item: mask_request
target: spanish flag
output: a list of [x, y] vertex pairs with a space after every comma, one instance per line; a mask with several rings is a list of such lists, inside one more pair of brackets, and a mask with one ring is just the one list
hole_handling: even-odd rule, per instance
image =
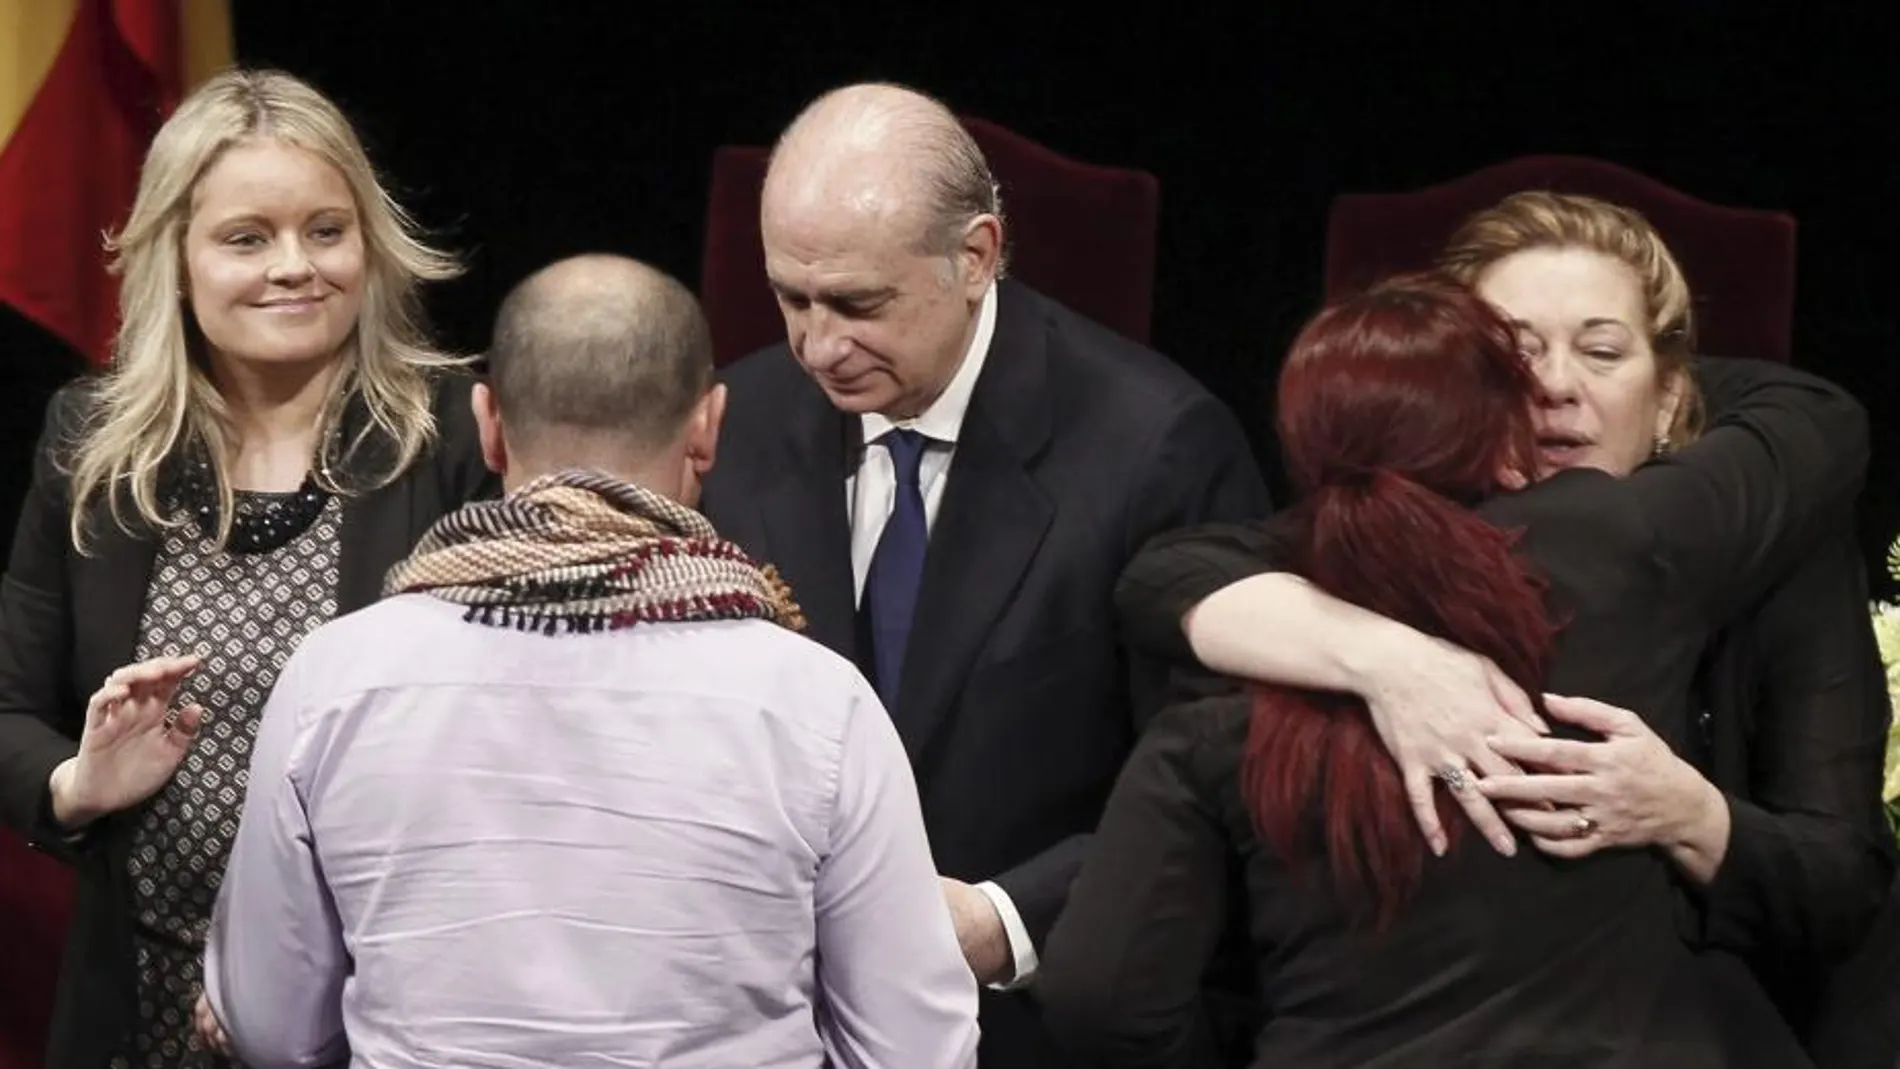
[[116, 325], [116, 287], [106, 270], [103, 234], [123, 224], [134, 198], [141, 159], [158, 126], [193, 85], [230, 63], [233, 53], [228, 0], [0, 0], [0, 300], [58, 337], [94, 363], [105, 361]]

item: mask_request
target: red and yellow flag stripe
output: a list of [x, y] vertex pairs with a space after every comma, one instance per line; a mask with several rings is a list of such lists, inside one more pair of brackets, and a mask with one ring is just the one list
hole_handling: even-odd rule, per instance
[[116, 324], [116, 288], [107, 273], [101, 235], [122, 224], [135, 194], [139, 165], [151, 136], [185, 93], [208, 75], [230, 64], [233, 53], [228, 0], [0, 0], [0, 298], [96, 362], [105, 360]]

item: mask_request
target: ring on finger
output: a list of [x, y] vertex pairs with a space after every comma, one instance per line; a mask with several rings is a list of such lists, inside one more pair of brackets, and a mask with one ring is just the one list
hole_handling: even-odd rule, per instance
[[1436, 769], [1432, 775], [1444, 782], [1449, 789], [1456, 793], [1462, 793], [1471, 789], [1472, 783], [1470, 771], [1466, 767], [1459, 765], [1447, 764]]
[[1580, 812], [1573, 817], [1572, 826], [1575, 838], [1585, 838], [1595, 833], [1599, 827], [1598, 823], [1592, 818]]

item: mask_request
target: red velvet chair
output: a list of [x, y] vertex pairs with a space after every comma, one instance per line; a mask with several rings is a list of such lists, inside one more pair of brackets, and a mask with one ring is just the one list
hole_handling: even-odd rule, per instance
[[67, 868], [27, 846], [24, 840], [9, 830], [0, 830], [0, 933], [0, 1020], [0, 1069], [37, 1069], [45, 1064], [45, 1046], [63, 944], [71, 907], [73, 880]]
[[1594, 196], [1640, 211], [1656, 227], [1681, 263], [1695, 298], [1700, 353], [1789, 361], [1795, 288], [1796, 223], [1783, 212], [1731, 208], [1703, 202], [1622, 166], [1584, 157], [1536, 156], [1511, 160], [1423, 190], [1393, 194], [1349, 194], [1336, 197], [1330, 214], [1326, 248], [1326, 292], [1330, 298], [1355, 290], [1388, 273], [1427, 267], [1458, 224], [1468, 215], [1520, 190], [1539, 189]]
[[[1011, 275], [1087, 317], [1137, 341], [1148, 342], [1151, 319], [1160, 183], [1147, 173], [1074, 161], [992, 122], [967, 116], [963, 121], [986, 156], [1000, 186], [1007, 223]], [[700, 294], [713, 334], [717, 363], [724, 364], [763, 346], [784, 340], [784, 325], [765, 279], [758, 210], [770, 150], [749, 146], [723, 146], [714, 154]]]

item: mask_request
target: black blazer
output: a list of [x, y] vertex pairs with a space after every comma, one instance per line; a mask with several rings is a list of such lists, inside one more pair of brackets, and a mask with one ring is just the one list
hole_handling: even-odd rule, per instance
[[[1060, 908], [1106, 794], [1133, 741], [1135, 707], [1159, 701], [1158, 675], [1134, 673], [1117, 637], [1112, 612], [1113, 585], [1128, 559], [1150, 536], [1186, 523], [1265, 516], [1269, 507], [1264, 485], [1233, 414], [1176, 366], [1014, 282], [1002, 283], [993, 342], [970, 402], [931, 537], [901, 693], [891, 712], [914, 767], [934, 856], [943, 874], [972, 882], [994, 879], [1010, 896], [1038, 947]], [[861, 455], [860, 418], [837, 412], [782, 345], [753, 354], [729, 369], [730, 398], [718, 463], [706, 484], [702, 508], [723, 534], [781, 570], [810, 620], [809, 636], [843, 655], [858, 659], [846, 481]], [[1053, 1069], [1065, 1064], [1040, 1032], [1026, 994], [984, 992], [982, 1062], [985, 1066]]]
[[[1655, 851], [1607, 851], [1574, 863], [1527, 852], [1505, 859], [1476, 839], [1426, 868], [1421, 890], [1389, 932], [1358, 931], [1317, 856], [1295, 867], [1256, 840], [1238, 780], [1251, 711], [1243, 697], [1227, 697], [1165, 713], [1151, 728], [1119, 784], [1045, 961], [1041, 992], [1051, 1020], [1114, 1066], [1220, 1065], [1215, 1033], [1197, 1013], [1200, 981], [1227, 917], [1225, 862], [1237, 858], [1250, 911], [1244, 950], [1255, 964], [1266, 1013], [1254, 1065], [1794, 1066], [1803, 1062], [1791, 1032], [1773, 1028], [1774, 1013], [1758, 987], [1729, 985], [1681, 940], [1673, 873]], [[1866, 414], [1840, 391], [1788, 369], [1771, 369], [1744, 392], [1705, 443], [1622, 481], [1596, 471], [1568, 471], [1479, 509], [1494, 526], [1523, 532], [1519, 550], [1549, 581], [1554, 614], [1564, 622], [1546, 688], [1637, 709], [1672, 747], [1689, 744], [1696, 658], [1715, 628], [1801, 558], [1835, 510], [1854, 498], [1866, 457]]]
[[[69, 481], [61, 472], [94, 397], [90, 381], [65, 386], [50, 402], [0, 596], [0, 821], [78, 868], [77, 898], [60, 980], [48, 1057], [53, 1067], [104, 1067], [137, 1014], [131, 898], [126, 868], [135, 811], [103, 817], [76, 845], [67, 843], [51, 824], [47, 782], [55, 765], [76, 753], [87, 698], [109, 672], [130, 662], [159, 541], [127, 533], [102, 516], [88, 556], [75, 551], [68, 536]], [[496, 483], [483, 465], [464, 376], [447, 376], [437, 387], [434, 408], [440, 435], [438, 444], [393, 483], [344, 502], [337, 592], [339, 614], [378, 600], [384, 574], [437, 518], [470, 498], [491, 492]], [[345, 470], [372, 462], [390, 447], [385, 439], [371, 437], [345, 465]], [[364, 414], [353, 408], [344, 438], [350, 441]]]

